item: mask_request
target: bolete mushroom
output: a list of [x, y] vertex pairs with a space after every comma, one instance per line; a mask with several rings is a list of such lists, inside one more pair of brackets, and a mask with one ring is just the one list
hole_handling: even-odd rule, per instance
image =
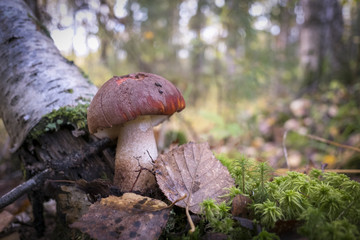
[[158, 154], [157, 147], [153, 131], [153, 126], [157, 125], [174, 113], [179, 112], [185, 108], [185, 102], [179, 90], [169, 81], [155, 74], [141, 72], [118, 77], [119, 76], [115, 76], [109, 80], [102, 86], [94, 97], [88, 109], [88, 113], [87, 117], [89, 132], [101, 138], [108, 137], [113, 139], [118, 138], [117, 143], [115, 162], [114, 184], [119, 187], [123, 191], [139, 191], [144, 193], [155, 185], [155, 178], [151, 171], [153, 168], [153, 161], [157, 158]]

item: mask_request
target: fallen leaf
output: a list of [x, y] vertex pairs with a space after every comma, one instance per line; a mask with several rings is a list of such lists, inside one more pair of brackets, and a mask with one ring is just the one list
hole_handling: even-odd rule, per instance
[[173, 202], [186, 195], [189, 196], [185, 199], [177, 202], [176, 205], [185, 208], [188, 206], [188, 209], [194, 213], [198, 214], [201, 212], [200, 203], [206, 199], [214, 199], [217, 203], [226, 200], [219, 197], [227, 193], [226, 189], [234, 185], [234, 181], [230, 175], [226, 167], [222, 165], [220, 161], [216, 159], [210, 149], [208, 143], [195, 143], [191, 142], [174, 149], [167, 153], [158, 157], [155, 162], [155, 168], [156, 178], [160, 188], [169, 200]]
[[90, 206], [89, 211], [85, 214], [76, 222], [71, 225], [72, 228], [76, 228], [87, 234], [91, 237], [99, 240], [126, 239], [157, 239], [165, 226], [169, 216], [170, 209], [163, 201], [142, 196], [132, 193], [125, 193], [122, 197], [110, 196], [108, 198], [104, 198]]

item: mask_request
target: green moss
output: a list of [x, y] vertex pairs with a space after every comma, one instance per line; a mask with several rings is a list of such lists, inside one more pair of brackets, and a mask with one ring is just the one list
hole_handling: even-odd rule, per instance
[[200, 204], [201, 206], [202, 212], [205, 219], [208, 223], [208, 227], [209, 227], [214, 230], [213, 231], [227, 234], [231, 232], [233, 229], [234, 222], [231, 218], [231, 214], [229, 212], [231, 207], [225, 202], [218, 204], [212, 199], [206, 199]]
[[274, 233], [270, 233], [265, 230], [262, 230], [258, 235], [252, 238], [252, 240], [280, 240], [280, 237], [278, 236]]
[[[229, 170], [236, 183], [234, 187], [230, 188], [227, 196], [231, 199], [238, 194], [244, 194], [253, 199], [249, 209], [254, 217], [253, 224], [259, 223], [266, 230], [274, 230], [278, 221], [296, 220], [301, 223], [297, 230], [301, 235], [311, 239], [327, 239], [337, 235], [337, 239], [358, 239], [360, 231], [360, 192], [360, 183], [352, 180], [347, 175], [330, 172], [323, 173], [319, 170], [313, 170], [307, 175], [302, 173], [290, 171], [284, 176], [270, 178], [271, 168], [264, 163], [253, 161], [242, 156], [238, 159], [232, 159], [225, 155], [216, 156]], [[201, 203], [203, 217], [207, 224], [207, 230], [225, 233], [231, 238], [235, 233], [246, 232], [256, 239], [277, 239], [276, 235], [266, 236], [248, 230], [242, 225], [231, 219], [229, 209], [232, 203], [231, 201], [216, 205], [210, 198]]]
[[54, 110], [48, 114], [44, 116], [40, 121], [31, 131], [28, 135], [27, 140], [31, 140], [39, 138], [42, 135], [47, 132], [59, 130], [61, 126], [68, 125], [72, 126], [78, 130], [86, 130], [87, 122], [87, 108], [90, 104], [80, 104], [74, 107], [70, 106], [66, 106], [61, 108], [57, 110]]

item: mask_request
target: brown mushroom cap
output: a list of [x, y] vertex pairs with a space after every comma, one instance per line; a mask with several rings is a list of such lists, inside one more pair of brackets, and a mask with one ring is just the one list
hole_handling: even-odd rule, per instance
[[90, 133], [95, 133], [100, 130], [125, 123], [125, 122], [133, 120], [139, 116], [144, 115], [171, 115], [176, 112], [179, 112], [185, 108], [185, 101], [179, 90], [169, 81], [155, 74], [141, 72], [117, 77], [119, 76], [115, 76], [109, 80], [102, 86], [94, 97], [88, 109], [87, 117], [88, 125]]

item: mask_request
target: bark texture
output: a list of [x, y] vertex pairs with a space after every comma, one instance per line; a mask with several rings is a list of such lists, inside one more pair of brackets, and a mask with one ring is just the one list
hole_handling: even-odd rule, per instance
[[[38, 124], [43, 117], [54, 110], [67, 106], [76, 106], [80, 104], [89, 103], [97, 91], [96, 87], [89, 82], [72, 62], [63, 58], [45, 29], [33, 16], [30, 9], [23, 0], [0, 0], [0, 116], [11, 139], [11, 152], [17, 152], [24, 165], [26, 177], [38, 176], [39, 172], [48, 171], [52, 172], [45, 179], [78, 180], [91, 181], [95, 179], [104, 178], [109, 180], [113, 178], [114, 153], [108, 149], [113, 144], [109, 141], [101, 142], [96, 138], [90, 136], [85, 129], [80, 137], [71, 125], [63, 126], [55, 132], [47, 132], [36, 139], [24, 142], [25, 138], [34, 126]], [[74, 199], [71, 191], [67, 192], [59, 186], [65, 183], [58, 183], [47, 181], [46, 184], [40, 183], [30, 189], [20, 190], [20, 194], [26, 191], [32, 203], [34, 218], [34, 226], [39, 236], [43, 234], [45, 228], [43, 212], [43, 201], [49, 197], [57, 200], [58, 206], [62, 206], [57, 212], [60, 223], [66, 224], [67, 216], [73, 214], [78, 206], [87, 207], [88, 203], [85, 196], [78, 201], [76, 206], [65, 199]]]
[[31, 11], [24, 1], [20, 0], [0, 0], [0, 108], [0, 116], [3, 120], [4, 124], [11, 139], [11, 151], [14, 152], [20, 147], [28, 133], [40, 120], [45, 115], [58, 108], [69, 105], [77, 105], [85, 102], [93, 97], [97, 91], [97, 88], [85, 79], [79, 69], [71, 62], [62, 57], [46, 30], [32, 15]]

